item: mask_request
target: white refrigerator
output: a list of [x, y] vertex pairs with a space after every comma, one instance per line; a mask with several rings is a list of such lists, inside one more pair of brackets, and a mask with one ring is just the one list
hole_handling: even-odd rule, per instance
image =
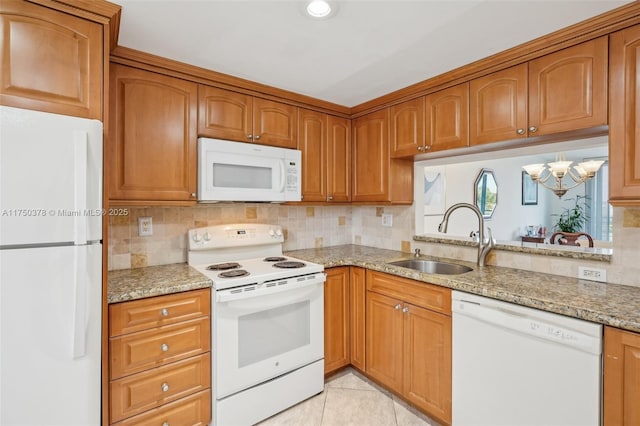
[[100, 121], [0, 106], [0, 426], [32, 425], [45, 426], [99, 425], [101, 397], [101, 336], [102, 180], [102, 125]]

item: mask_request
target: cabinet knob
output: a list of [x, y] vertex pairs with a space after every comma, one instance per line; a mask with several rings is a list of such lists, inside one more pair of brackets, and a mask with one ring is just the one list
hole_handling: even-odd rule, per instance
[[525, 130], [521, 128], [517, 129], [517, 134], [519, 135], [523, 135], [525, 132]]
[[169, 422], [166, 422], [166, 421], [162, 423], [162, 426], [170, 426]]
[[194, 192], [193, 192], [189, 195], [193, 198], [197, 197], [196, 196], [196, 193]]
[[164, 308], [160, 311], [161, 316], [166, 317], [170, 314], [169, 313], [168, 309]]
[[528, 130], [530, 131], [528, 132], [534, 133], [538, 130], [536, 126], [530, 126]]
[[333, 200], [333, 196], [329, 195], [331, 196], [328, 196], [328, 201], [329, 201]]
[[163, 344], [161, 345], [161, 349], [163, 352], [167, 352], [169, 350], [169, 346], [167, 344]]
[[167, 392], [169, 391], [169, 387], [168, 383], [163, 383], [161, 387], [162, 392]]
[[402, 306], [400, 305], [402, 304], [398, 304], [393, 307], [397, 310], [400, 310]]
[[422, 152], [424, 149], [424, 147], [422, 146], [418, 146], [417, 149], [418, 151]]
[[426, 151], [430, 150], [431, 146], [429, 145], [425, 145], [423, 148], [424, 151]]
[[252, 134], [248, 134], [247, 137], [249, 139], [253, 139], [253, 135]]
[[405, 306], [402, 310], [403, 313], [407, 313], [409, 311], [409, 307]]
[[255, 138], [255, 140], [258, 140], [262, 137], [260, 135], [256, 135]]

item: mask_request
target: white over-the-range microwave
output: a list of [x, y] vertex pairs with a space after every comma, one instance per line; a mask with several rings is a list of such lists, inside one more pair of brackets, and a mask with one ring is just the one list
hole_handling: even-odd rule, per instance
[[301, 151], [299, 150], [206, 138], [198, 138], [198, 202], [238, 201], [257, 202], [281, 202], [301, 200]]

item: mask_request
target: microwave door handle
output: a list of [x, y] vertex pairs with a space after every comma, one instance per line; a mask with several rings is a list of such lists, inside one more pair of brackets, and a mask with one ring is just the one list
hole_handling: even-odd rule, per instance
[[285, 161], [283, 158], [280, 162], [281, 170], [281, 184], [279, 192], [284, 192], [285, 184]]

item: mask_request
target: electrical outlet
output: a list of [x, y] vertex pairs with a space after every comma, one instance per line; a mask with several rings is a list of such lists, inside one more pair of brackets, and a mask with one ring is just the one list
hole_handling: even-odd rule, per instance
[[578, 269], [578, 278], [581, 279], [594, 281], [601, 282], [606, 282], [606, 270], [597, 268], [588, 267], [584, 267], [580, 266]]
[[152, 218], [150, 217], [139, 217], [138, 220], [138, 232], [139, 236], [152, 236], [153, 234], [152, 223]]
[[393, 215], [388, 213], [384, 213], [386, 214], [382, 214], [382, 226], [387, 227], [392, 227], [393, 221]]

